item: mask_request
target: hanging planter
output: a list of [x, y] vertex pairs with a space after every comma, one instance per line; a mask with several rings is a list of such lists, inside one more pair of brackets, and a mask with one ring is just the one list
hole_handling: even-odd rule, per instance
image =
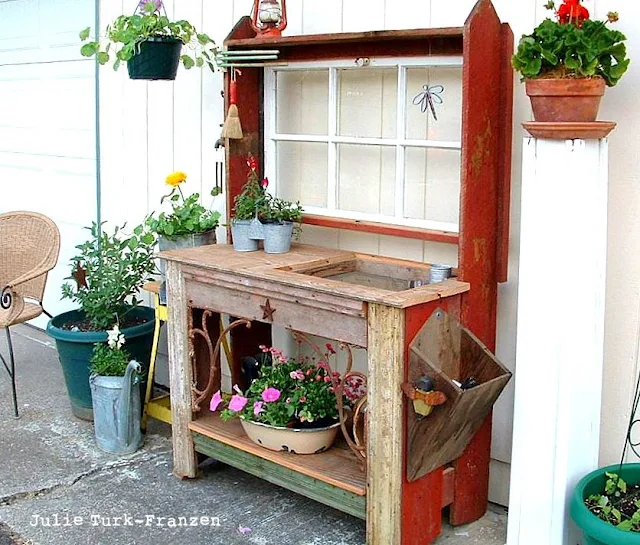
[[[206, 34], [200, 33], [186, 20], [171, 22], [167, 16], [162, 0], [140, 0], [133, 15], [121, 15], [111, 24], [107, 26], [104, 38], [90, 38], [91, 29], [87, 28], [80, 33], [81, 40], [85, 42], [81, 49], [81, 54], [86, 57], [96, 56], [97, 61], [103, 66], [113, 59], [113, 67], [116, 71], [123, 62], [127, 63], [128, 71], [131, 79], [142, 80], [175, 80], [178, 66], [181, 60], [186, 69], [208, 65], [212, 71], [216, 69], [218, 50], [214, 41]], [[188, 46], [183, 55], [181, 46]]]
[[164, 37], [152, 37], [147, 40], [139, 44], [139, 51], [130, 58], [127, 62], [127, 67], [130, 79], [141, 80], [175, 80], [180, 60], [180, 55], [183, 43], [176, 38]]

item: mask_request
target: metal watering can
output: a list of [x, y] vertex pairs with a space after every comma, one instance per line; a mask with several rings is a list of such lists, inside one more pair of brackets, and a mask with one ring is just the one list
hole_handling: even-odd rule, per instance
[[141, 420], [141, 399], [138, 374], [141, 370], [141, 365], [133, 359], [127, 366], [124, 377], [110, 377], [91, 375], [90, 384], [93, 404], [95, 435], [97, 444], [100, 449], [110, 453], [119, 454], [128, 454], [136, 451], [142, 445]]

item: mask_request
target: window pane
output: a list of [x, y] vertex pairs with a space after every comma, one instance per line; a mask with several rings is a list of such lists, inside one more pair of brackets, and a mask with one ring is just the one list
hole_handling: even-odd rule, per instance
[[344, 69], [338, 71], [339, 90], [338, 95], [339, 107], [338, 134], [342, 136], [396, 138], [397, 72], [397, 68], [362, 68], [360, 69]]
[[445, 222], [458, 223], [459, 217], [460, 182], [460, 150], [450, 150], [414, 148], [406, 148], [405, 153], [404, 218], [421, 219]]
[[292, 201], [300, 201], [302, 205], [323, 207], [327, 207], [327, 178], [328, 148], [327, 144], [321, 143], [293, 142], [278, 142], [276, 148], [277, 173], [276, 190], [279, 197]]
[[424, 139], [442, 141], [461, 141], [462, 85], [462, 76], [461, 67], [432, 67], [428, 68], [407, 68], [407, 96], [406, 139]]
[[396, 162], [395, 147], [382, 146], [338, 145], [338, 208], [343, 210], [388, 215], [394, 215], [395, 176]]
[[328, 126], [328, 101], [329, 75], [328, 70], [283, 71], [276, 71], [277, 100], [276, 109], [276, 132], [284, 134], [299, 134], [326, 135]]

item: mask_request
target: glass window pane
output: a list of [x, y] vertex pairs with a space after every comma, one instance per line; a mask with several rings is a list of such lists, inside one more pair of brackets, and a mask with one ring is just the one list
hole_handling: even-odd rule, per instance
[[329, 72], [325, 70], [276, 71], [277, 100], [276, 107], [276, 132], [283, 134], [299, 134], [326, 135], [328, 128], [328, 104]]
[[405, 155], [404, 208], [404, 218], [459, 223], [460, 178], [461, 158], [460, 151], [456, 150], [413, 148], [406, 148]]
[[396, 147], [383, 146], [348, 145], [341, 144], [338, 148], [338, 208], [342, 210], [394, 216], [395, 175], [396, 165]]
[[295, 202], [299, 201], [306, 206], [327, 207], [327, 183], [328, 145], [323, 143], [293, 142], [278, 142], [276, 148], [276, 159], [277, 171], [276, 189], [279, 197]]
[[397, 72], [397, 67], [384, 68], [343, 69], [338, 71], [338, 100], [339, 104], [338, 123], [338, 135], [343, 136], [396, 138]]
[[462, 87], [462, 67], [430, 67], [428, 68], [407, 68], [407, 90], [406, 139], [424, 139], [440, 141], [461, 141]]

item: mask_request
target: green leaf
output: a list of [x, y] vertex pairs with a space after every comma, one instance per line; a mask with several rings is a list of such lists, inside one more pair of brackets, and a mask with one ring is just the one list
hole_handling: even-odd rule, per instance
[[616, 526], [616, 528], [622, 531], [628, 532], [631, 531], [633, 524], [631, 520], [624, 520], [626, 521], [619, 522]]
[[94, 42], [89, 42], [91, 43], [87, 43], [82, 46], [80, 51], [82, 56], [88, 57], [92, 56], [96, 53], [98, 46], [98, 44]]
[[89, 38], [90, 34], [90, 27], [85, 28], [87, 29], [82, 30], [79, 34], [80, 39], [83, 41], [87, 40]]
[[100, 65], [104, 65], [104, 64], [108, 63], [110, 58], [108, 53], [102, 51], [97, 53], [97, 59]]
[[183, 55], [182, 54], [181, 59], [185, 68], [186, 69], [190, 69], [195, 65], [195, 61], [188, 55]]
[[204, 59], [200, 56], [196, 58], [196, 66], [200, 68], [201, 67], [204, 65]]

